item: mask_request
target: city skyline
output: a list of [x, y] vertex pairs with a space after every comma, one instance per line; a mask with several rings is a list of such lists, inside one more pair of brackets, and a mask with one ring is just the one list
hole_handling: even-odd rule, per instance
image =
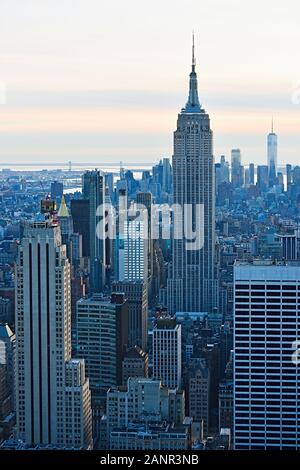
[[[296, 40], [288, 50], [298, 12], [287, 9], [296, 2], [289, 0], [284, 5], [258, 4], [257, 0], [246, 6], [231, 0], [224, 5], [218, 0], [201, 6], [196, 0], [151, 2], [151, 9], [136, 0], [110, 5], [95, 0], [25, 1], [20, 7], [15, 0], [5, 1], [0, 22], [0, 61], [6, 62], [0, 82], [0, 450], [41, 451], [66, 451], [64, 459], [74, 462], [72, 451], [94, 451], [82, 454], [85, 463], [96, 458], [98, 464], [198, 464], [203, 450], [240, 451], [300, 450], [300, 320], [300, 174], [297, 106], [300, 102], [300, 81], [289, 88], [287, 78], [296, 72]], [[21, 148], [23, 161], [14, 160]]]
[[[265, 139], [271, 128], [271, 118], [274, 117], [274, 131], [279, 135], [278, 158], [279, 166], [288, 162], [296, 164], [300, 145], [299, 128], [299, 74], [296, 60], [298, 39], [297, 18], [298, 4], [293, 0], [284, 5], [273, 5], [270, 1], [241, 8], [238, 2], [232, 0], [225, 5], [218, 0], [206, 7], [193, 0], [188, 1], [183, 11], [179, 2], [153, 3], [153, 10], [144, 15], [144, 8], [134, 0], [126, 6], [120, 3], [118, 9], [90, 0], [83, 5], [83, 1], [70, 2], [43, 2], [42, 6], [31, 0], [16, 7], [16, 2], [4, 0], [2, 7], [0, 59], [2, 71], [1, 82], [2, 94], [0, 134], [0, 163], [20, 163], [26, 161], [37, 163], [74, 161], [107, 162], [157, 161], [163, 155], [172, 156], [172, 131], [174, 127], [174, 117], [185, 97], [185, 81], [192, 30], [195, 30], [199, 79], [200, 100], [210, 112], [215, 142], [214, 154], [217, 160], [220, 154], [229, 156], [231, 148], [241, 148], [244, 163], [258, 163], [267, 158]], [[172, 24], [167, 33], [165, 28], [171, 12]], [[124, 23], [125, 12], [130, 10], [130, 18]]]

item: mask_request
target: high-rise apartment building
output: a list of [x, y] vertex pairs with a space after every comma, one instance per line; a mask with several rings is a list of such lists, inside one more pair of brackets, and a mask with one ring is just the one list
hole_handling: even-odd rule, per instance
[[[198, 96], [197, 77], [195, 68], [194, 45], [193, 47], [192, 70], [190, 74], [189, 95], [187, 103], [178, 116], [177, 128], [174, 134], [173, 171], [173, 203], [178, 205], [182, 208], [183, 214], [182, 220], [178, 220], [173, 234], [179, 233], [182, 227], [183, 237], [173, 235], [172, 275], [168, 282], [169, 295], [168, 310], [173, 314], [179, 311], [204, 311], [211, 312], [216, 305], [217, 293], [214, 267], [215, 257], [215, 176], [213, 152], [213, 139], [209, 116], [200, 104]], [[188, 245], [189, 237], [185, 228], [189, 227], [194, 231], [198, 225], [199, 244], [195, 243], [194, 247]], [[185, 207], [190, 207], [190, 211], [183, 212]]]
[[234, 431], [235, 450], [269, 449], [300, 449], [299, 420], [300, 397], [299, 392], [300, 375], [298, 366], [293, 359], [294, 348], [293, 343], [300, 335], [300, 303], [300, 263], [277, 263], [265, 261], [258, 261], [251, 264], [239, 262], [234, 267]]
[[[57, 222], [46, 219], [26, 224], [20, 247], [16, 267], [16, 404], [17, 418], [17, 437], [27, 444], [46, 445], [50, 444], [60, 447], [90, 448], [92, 444], [90, 437], [90, 397], [88, 379], [83, 380], [78, 387], [82, 387], [82, 396], [67, 409], [68, 396], [67, 371], [72, 366], [71, 351], [71, 309], [70, 286], [70, 265], [66, 255], [66, 246], [61, 244], [61, 233]], [[75, 418], [77, 403], [84, 415], [80, 422], [80, 429], [75, 435], [69, 421]], [[84, 364], [80, 367], [83, 371]]]

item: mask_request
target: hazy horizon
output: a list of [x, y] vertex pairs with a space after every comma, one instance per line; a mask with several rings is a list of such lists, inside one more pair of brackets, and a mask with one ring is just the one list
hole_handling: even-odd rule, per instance
[[70, 159], [74, 164], [86, 161], [100, 165], [102, 161], [108, 163], [154, 163], [164, 156], [171, 157], [177, 116], [187, 99], [191, 57], [191, 32], [195, 30], [197, 71], [201, 104], [210, 115], [214, 138], [214, 154], [217, 161], [222, 153], [230, 160], [230, 148], [241, 148], [243, 164], [266, 162], [266, 135], [270, 131], [272, 115], [274, 119], [274, 129], [278, 136], [278, 162], [280, 166], [286, 163], [298, 164], [300, 151], [300, 74], [298, 45], [300, 41], [298, 22], [300, 5], [296, 0], [288, 0], [283, 4], [275, 4], [270, 0], [246, 4], [233, 0], [212, 0], [203, 6], [196, 0], [159, 2], [154, 0], [151, 5], [135, 0], [110, 4], [97, 0], [24, 0], [2, 0], [0, 24], [0, 53], [2, 100], [0, 107], [0, 163], [46, 164], [51, 161], [64, 165]]

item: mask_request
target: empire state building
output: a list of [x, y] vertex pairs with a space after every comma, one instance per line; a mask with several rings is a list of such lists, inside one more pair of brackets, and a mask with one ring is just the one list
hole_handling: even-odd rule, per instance
[[[170, 312], [211, 312], [217, 304], [217, 290], [215, 276], [215, 205], [213, 139], [209, 116], [202, 107], [199, 101], [193, 37], [192, 60], [192, 68], [189, 81], [189, 95], [187, 103], [178, 116], [177, 128], [174, 133], [173, 174], [173, 203], [178, 205], [182, 208], [189, 206], [190, 212], [183, 211], [179, 229], [174, 223], [174, 232], [178, 231], [183, 233], [183, 238], [173, 236], [171, 276], [168, 281], [168, 307]], [[187, 249], [187, 238], [185, 228], [189, 226], [194, 232], [199, 222], [200, 217], [201, 246], [194, 249]], [[201, 207], [201, 215], [197, 209]]]

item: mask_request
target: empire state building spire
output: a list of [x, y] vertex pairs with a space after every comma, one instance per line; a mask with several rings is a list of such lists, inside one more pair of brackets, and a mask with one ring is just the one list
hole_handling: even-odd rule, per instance
[[[195, 68], [194, 37], [193, 36], [192, 59], [192, 69], [190, 75], [190, 86], [188, 102], [178, 115], [177, 127], [174, 133], [174, 148], [172, 160], [173, 172], [173, 203], [183, 208], [181, 220], [175, 222], [176, 230], [183, 234], [181, 239], [173, 237], [172, 242], [172, 256], [171, 275], [168, 279], [168, 311], [172, 314], [179, 312], [213, 312], [218, 305], [218, 279], [216, 275], [215, 260], [215, 176], [213, 150], [213, 134], [211, 129], [209, 116], [201, 106], [198, 98], [197, 79]], [[197, 237], [201, 244], [189, 246], [190, 236], [186, 231], [187, 226], [192, 229], [196, 228]], [[188, 212], [184, 209], [188, 207]]]
[[199, 101], [198, 93], [197, 76], [195, 69], [196, 66], [195, 55], [194, 34], [193, 32], [192, 53], [192, 70], [190, 74], [189, 89], [189, 95], [188, 100], [184, 109], [183, 108], [183, 112], [188, 113], [199, 113], [204, 111], [201, 109], [201, 105]]

